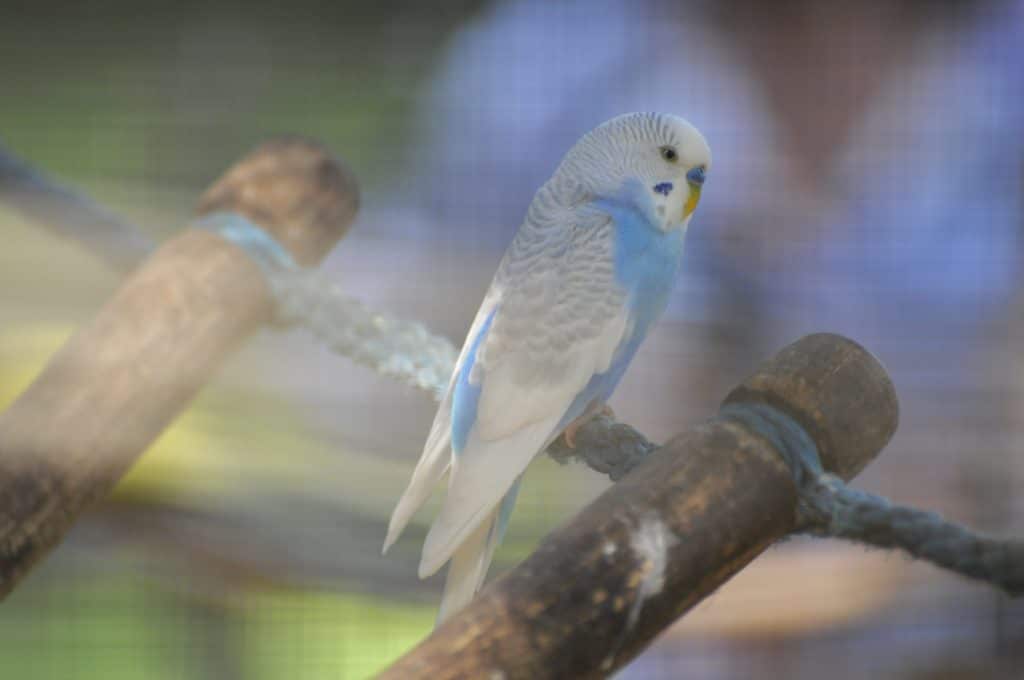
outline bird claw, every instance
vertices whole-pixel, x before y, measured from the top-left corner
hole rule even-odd
[[[575,434],[582,425],[579,419],[576,419],[565,428],[563,434],[566,444],[570,449],[576,449],[575,440]]]
[[[587,423],[594,418],[600,415],[615,419],[614,411],[605,403],[599,408],[590,413],[587,413],[571,422],[564,430],[563,435],[567,446],[571,449],[576,449],[575,437],[578,431]]]

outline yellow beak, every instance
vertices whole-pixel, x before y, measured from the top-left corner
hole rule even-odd
[[[689,191],[687,200],[684,206],[683,213],[684,219],[689,216],[695,211],[701,195],[701,186],[690,183],[688,186]]]

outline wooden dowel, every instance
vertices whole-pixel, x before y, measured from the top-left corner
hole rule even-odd
[[[761,553],[767,546],[795,529],[797,493],[791,472],[764,429],[753,429],[723,412],[675,437],[581,512],[569,524],[546,538],[534,554],[487,589],[472,603],[379,677],[394,680],[475,678],[524,679],[602,677],[616,671],[645,648],[654,637]],[[877,455],[895,431],[899,412],[894,389],[882,366],[859,345],[838,336],[821,334],[805,337],[780,352],[726,398],[730,409],[742,404],[770,406],[784,413],[817,444],[825,469],[848,479]]]
[[[56,544],[83,510],[109,492],[122,475],[216,371],[229,351],[267,320],[273,308],[262,272],[244,251],[210,232],[189,228],[159,249],[124,282],[91,323],[82,328],[52,359],[38,378],[0,417],[0,596],[5,596],[35,563]],[[348,229],[357,207],[358,191],[350,172],[317,145],[295,138],[265,143],[229,170],[202,198],[198,214],[223,211],[241,214],[270,233],[303,265],[318,262]]]

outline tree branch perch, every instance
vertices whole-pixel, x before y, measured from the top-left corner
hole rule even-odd
[[[35,382],[0,416],[0,596],[6,596],[30,568],[55,546],[83,510],[108,493],[127,469],[208,380],[230,351],[273,315],[274,303],[261,270],[240,248],[207,231],[189,229],[160,248],[128,278],[91,323],[85,326],[55,355]],[[346,231],[356,212],[357,191],[354,179],[344,167],[315,144],[293,138],[266,143],[229,170],[204,196],[198,212],[235,212],[262,226],[304,266],[317,263]]]
[[[845,338],[825,334],[809,336],[784,349],[730,395],[722,413],[678,435],[653,453],[564,527],[550,535],[529,558],[485,589],[471,604],[381,675],[381,679],[531,678],[586,678],[606,676],[624,665],[650,643],[655,636],[776,541],[799,527],[798,488],[781,447],[789,447],[797,435],[813,442],[826,469],[848,480],[880,452],[896,429],[898,410],[894,389],[883,368],[867,351]],[[754,428],[734,414],[743,405],[776,414],[773,422]],[[592,435],[603,426],[595,422]]]

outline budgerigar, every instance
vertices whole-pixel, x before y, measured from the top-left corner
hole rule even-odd
[[[603,408],[655,319],[662,313],[679,266],[685,234],[712,160],[706,140],[689,122],[668,114],[634,113],[613,118],[583,136],[565,157],[550,180],[540,188],[501,263],[470,329],[411,481],[391,517],[384,550],[390,547],[447,470],[450,474],[446,500],[426,539],[419,568],[421,579],[450,562],[438,620],[443,621],[468,603],[479,590],[514,505],[520,478],[530,461],[564,431],[570,441],[577,427]]]

